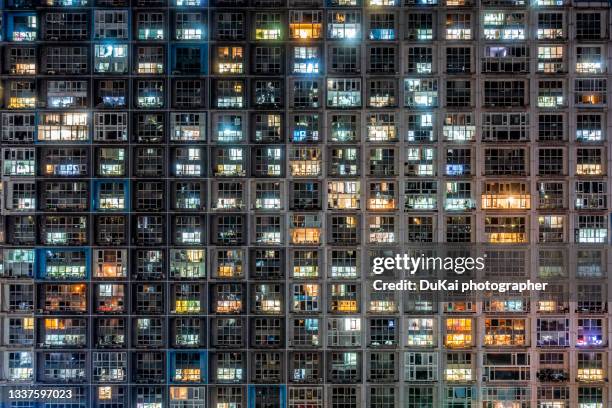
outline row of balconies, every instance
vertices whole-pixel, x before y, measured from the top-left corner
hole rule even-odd
[[[321,79],[289,79],[289,92],[284,91],[284,80],[263,78],[250,80],[252,91],[247,96],[247,79],[214,79],[212,86],[211,108],[220,110],[253,108],[264,109],[276,109],[285,105],[285,95],[291,109],[317,109],[325,106],[330,109],[361,109],[363,105],[361,88],[362,78],[331,78],[327,79],[326,100],[323,99],[323,85]],[[407,78],[403,80],[403,97],[399,91],[396,79],[388,78],[368,79],[365,105],[369,108],[396,108],[400,106],[413,109],[454,108],[475,107],[476,91],[470,80],[446,80],[446,98],[439,90],[439,81],[435,78]],[[24,79],[20,80],[7,80],[3,99],[5,108],[13,110],[48,108],[67,109],[84,109],[90,107],[88,80],[44,80],[39,87],[45,92],[37,92],[36,81]],[[171,93],[165,92],[166,80],[161,78],[149,78],[134,81],[132,106],[138,109],[161,109],[169,104],[176,109],[192,109],[206,106],[206,79],[174,79]],[[526,108],[530,106],[528,82],[522,79],[484,80],[481,92],[482,108],[519,107]],[[574,81],[572,107],[581,108],[601,108],[607,105],[607,80],[603,78],[581,78]],[[96,80],[94,103],[97,108],[124,108],[130,105],[127,80]],[[565,108],[569,105],[563,80],[539,80],[538,93],[531,105],[541,109]]]
[[[399,39],[428,40],[444,35],[445,40],[471,40],[479,38],[486,41],[535,39],[545,41],[563,40],[568,38],[568,27],[573,28],[571,37],[581,40],[601,40],[607,38],[608,17],[603,10],[594,15],[581,10],[571,14],[572,20],[562,11],[538,11],[533,14],[536,19],[533,29],[529,24],[528,12],[518,10],[511,11],[483,10],[478,18],[469,10],[454,10],[441,13],[438,23],[436,12],[420,12],[408,11],[402,16],[393,10],[363,12],[359,10],[327,10],[324,26],[324,12],[320,10],[290,10],[288,19],[282,11],[253,11],[249,17],[243,10],[223,11],[212,11],[213,36],[215,40],[244,40],[248,38],[254,41],[312,40],[361,40],[364,36],[371,41],[394,41]],[[164,41],[170,39],[168,25],[171,19],[174,26],[172,38],[176,40],[200,41],[208,39],[208,28],[207,15],[196,10],[172,12],[173,16],[169,18],[164,9],[146,11],[136,10],[131,13],[127,10],[94,10],[93,19],[87,10],[64,12],[49,11],[37,13],[19,12],[5,12],[7,40],[15,42],[48,41],[84,41],[95,39],[130,40],[130,38],[142,41]],[[134,22],[132,31],[128,23],[131,18]]]

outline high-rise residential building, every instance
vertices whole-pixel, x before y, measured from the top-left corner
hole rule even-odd
[[[612,2],[595,0],[0,0],[0,407],[13,408],[612,408],[612,353],[608,271],[612,265],[611,159]],[[548,291],[457,299],[440,292],[374,291],[374,280],[397,281],[414,275],[394,268],[379,276],[371,272],[373,259],[397,254],[460,257],[470,254],[486,258],[486,269],[464,274],[472,279],[547,282]]]

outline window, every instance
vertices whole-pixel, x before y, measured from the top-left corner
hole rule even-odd
[[[320,86],[318,81],[314,80],[295,80],[293,83],[293,108],[297,109],[310,108],[318,108],[320,105]]]
[[[396,84],[395,80],[380,79],[378,80],[368,80],[368,107],[379,108],[394,107],[397,103],[396,92]]]
[[[598,40],[602,38],[604,34],[602,27],[602,14],[597,12],[576,12],[576,39],[581,40]]]
[[[528,231],[526,227],[526,218],[518,216],[520,217],[485,217],[485,235],[489,243],[523,243],[528,242]]]
[[[447,318],[445,324],[445,338],[444,343],[447,348],[468,347],[473,346],[473,339],[472,318]]]
[[[482,59],[482,71],[488,73],[529,73],[529,48],[523,45],[496,45],[494,46],[486,46],[484,52],[484,56]]]
[[[88,49],[84,47],[49,47],[43,50],[43,65],[42,63],[43,72],[49,74],[56,74],[79,75],[88,73],[89,61]],[[27,55],[19,55],[19,63],[15,63],[15,68],[11,68],[12,73],[21,75],[34,74],[35,66],[27,64]],[[29,48],[14,48],[10,50],[14,55],[16,51],[21,50],[20,54],[24,54]]]
[[[328,65],[329,67],[327,71],[337,73],[356,73],[360,72],[360,53],[358,47],[346,45],[348,46],[332,46],[329,48]]]
[[[527,334],[526,327],[526,319],[495,319],[485,319],[485,325],[484,346],[491,346],[499,347],[508,346],[523,346],[528,345],[526,338]]]
[[[433,218],[425,216],[412,216],[407,218],[407,228],[406,237],[407,241],[415,243],[419,242],[424,243],[430,242],[434,242],[434,231]]]
[[[446,72],[450,74],[455,74],[470,73],[472,69],[471,56],[472,52],[471,48],[467,47],[446,47]]]
[[[450,216],[446,218],[446,242],[472,242],[472,216]]]
[[[576,209],[603,209],[607,208],[607,183],[604,181],[576,181],[575,187],[576,191],[576,199],[575,203]]]
[[[563,87],[563,81],[551,80],[542,80],[538,82],[538,87],[537,106],[540,108],[558,108],[565,105],[565,101]]]
[[[561,46],[538,46],[537,50],[538,54],[537,67],[537,72],[548,74],[560,73],[564,72],[564,48]]]
[[[446,152],[446,162],[445,171],[446,175],[452,176],[456,176],[471,175],[471,159],[472,153],[471,149],[467,148],[448,148]]]
[[[253,72],[259,74],[281,74],[284,66],[283,59],[283,48],[276,46],[257,46],[254,50],[254,68]]]
[[[359,347],[361,344],[361,320],[358,318],[347,317],[345,318],[330,318],[328,322],[328,345],[331,347]]]
[[[371,142],[382,142],[397,141],[397,127],[395,123],[395,115],[392,113],[373,113],[368,116],[367,121],[367,139]]]
[[[395,47],[379,46],[373,46],[368,49],[369,55],[368,62],[369,60],[368,72],[378,74],[389,74],[397,72],[397,63],[396,61],[397,51]],[[419,71],[411,71],[415,73]]]
[[[463,13],[450,13],[446,15],[446,21],[445,25],[446,29],[446,40],[472,40],[471,19],[472,15]]]
[[[485,40],[525,40],[526,17],[525,13],[517,12],[512,12],[494,11],[492,12],[486,11],[483,16],[483,35]]]
[[[602,116],[599,114],[583,114],[579,113],[576,117],[576,140],[585,142],[600,141],[604,139],[604,132],[602,124]]]
[[[159,12],[142,12],[137,15],[136,27],[137,31],[137,36],[139,40],[164,40],[164,34],[165,17],[164,13]]]
[[[576,379],[577,381],[582,382],[602,381],[605,375],[605,372],[603,358],[604,354],[597,352],[578,352],[578,365]]]
[[[426,74],[430,74],[434,71],[433,66],[433,47],[409,47],[407,50],[407,73]]]
[[[218,40],[226,40],[233,41],[243,39],[245,35],[245,17],[243,13],[229,12],[220,12],[215,14],[216,26],[215,32]]]
[[[242,74],[244,69],[243,66],[244,51],[242,46],[217,46],[216,65],[217,74]]]
[[[563,141],[565,138],[565,122],[563,114],[546,113],[538,115],[538,141]]]
[[[435,347],[435,331],[434,327],[436,326],[434,318],[406,318],[407,341],[406,345],[410,347]]]
[[[295,177],[316,176],[321,174],[321,151],[319,148],[301,147],[296,148],[291,148],[289,152],[289,164],[291,175]]]
[[[395,40],[396,38],[395,19],[396,15],[392,13],[377,13],[379,12],[370,14],[369,19],[369,34],[368,36],[370,40]]]
[[[596,176],[605,174],[604,163],[605,158],[604,158],[602,149],[596,148],[578,148],[576,151],[576,174],[581,175],[585,175]]]
[[[94,10],[94,38],[99,39],[103,39],[128,40],[128,10]],[[127,51],[127,46],[123,46]],[[101,45],[98,47],[106,47]]]
[[[404,194],[405,200],[405,211],[416,210],[435,210],[437,207],[437,182],[425,180],[421,181],[417,181],[407,180],[405,186]]]
[[[328,39],[355,39],[357,40],[361,38],[361,11],[353,11],[335,10],[333,11],[328,11],[327,20],[327,33]]]
[[[434,17],[432,13],[407,13],[406,32],[406,37],[410,40],[433,40],[434,32]]]
[[[216,108],[223,108],[238,109],[243,108],[245,102],[244,99],[244,85],[243,81],[237,80],[218,80],[216,83]]]
[[[575,105],[580,106],[605,105],[607,102],[606,92],[607,94],[607,79],[575,79]]]
[[[484,150],[485,160],[485,175],[526,175],[526,153],[525,149],[517,148],[492,148]]]
[[[596,46],[578,46],[576,49],[576,73],[583,74],[600,74],[604,72],[604,66],[601,47]]]
[[[558,13],[539,13],[538,16],[537,39],[540,40],[552,40],[563,39],[565,36],[564,30],[563,13]]]
[[[436,133],[434,130],[434,115],[431,113],[413,114],[407,114],[407,129],[406,140],[409,142],[433,142],[436,138]]]
[[[320,65],[321,53],[319,47],[303,46],[297,46],[293,48],[293,74],[318,74],[320,71]]]
[[[537,345],[540,347],[565,347],[569,346],[569,320],[562,318],[539,318],[537,321]]]
[[[602,319],[598,318],[586,318],[582,319],[578,319],[578,326],[576,344],[579,347],[598,347],[604,345],[604,328]],[[580,374],[578,376],[580,379]]]
[[[436,79],[404,79],[404,106],[410,108],[421,108],[434,107],[438,106],[438,83]]]
[[[206,28],[202,20],[202,16],[200,13],[186,12],[177,12],[175,15],[175,38],[178,40],[203,40],[206,35]]]
[[[281,40],[281,14],[273,12],[271,13],[255,13],[255,19],[254,23],[255,27],[255,40]]]
[[[322,11],[297,11],[291,10],[289,17],[289,28],[290,32],[289,35],[291,39],[320,39],[322,36]]]
[[[317,215],[298,214],[300,215],[295,214],[290,216],[290,227],[289,231],[291,244],[298,245],[317,245],[320,243],[321,229],[321,221]]]
[[[522,142],[529,141],[529,115],[525,113],[483,113],[482,120],[483,124],[482,137],[482,141],[501,142]]]
[[[327,104],[330,107],[345,108],[353,108],[361,106],[361,81],[358,79],[328,79],[327,84]]]
[[[27,113],[22,114],[14,113],[4,113],[1,115],[1,122],[2,126],[1,137],[2,142],[11,143],[33,142],[35,130],[35,115]]]
[[[547,148],[538,150],[538,174],[542,176],[561,176],[565,174],[564,163],[565,163],[564,156],[564,150],[556,148]]]
[[[359,273],[358,264],[358,251],[352,250],[339,250],[332,250],[329,256],[330,263],[328,267],[330,277],[335,279],[348,278],[348,279],[357,278]]]

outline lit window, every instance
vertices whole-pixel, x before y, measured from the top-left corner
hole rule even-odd
[[[322,11],[290,11],[289,21],[290,37],[292,39],[319,39],[322,35]]]
[[[293,72],[297,74],[319,74],[320,58],[320,52],[318,47],[297,46],[294,48],[293,65]]]
[[[358,11],[329,11],[328,14],[327,24],[328,36],[331,39],[359,39],[361,36],[361,13]]]
[[[277,40],[281,39],[281,13],[256,13],[255,18],[255,38],[258,40]]]
[[[563,71],[564,50],[562,46],[538,46],[538,72],[547,73],[559,73]]]
[[[434,79],[404,79],[404,90],[405,94],[404,99],[404,104],[406,107],[413,108],[436,107],[438,104],[438,82]]]
[[[221,46],[217,48],[217,69],[219,74],[243,74],[243,47],[239,46]]]
[[[604,69],[601,48],[596,46],[592,47],[580,46],[576,48],[576,72],[582,74],[588,73],[589,74],[598,74],[603,73]]]
[[[530,196],[527,184],[519,182],[502,183],[486,182],[482,198],[482,209],[530,209]]]
[[[13,18],[12,24],[13,23],[12,41],[19,42],[25,42],[36,41],[37,37],[37,15],[24,15],[20,15],[8,16]]]
[[[483,28],[484,38],[487,40],[520,40],[525,39],[525,14],[517,12],[509,13],[496,11],[496,12],[484,12]]]
[[[525,319],[485,319],[485,327],[484,346],[523,346],[527,345],[526,340],[526,325]]]
[[[445,341],[445,346],[451,348],[471,347],[473,344],[472,318],[447,318],[445,324],[446,328]]]

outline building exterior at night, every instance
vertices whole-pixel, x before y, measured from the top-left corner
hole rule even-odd
[[[612,408],[608,268],[612,266],[610,193],[612,118],[608,111],[612,77],[611,4],[606,1],[553,0],[0,0],[0,407],[5,408],[367,408]],[[405,253],[459,257],[471,254],[487,257],[486,269],[469,278],[549,282],[548,292],[456,300],[425,293],[372,291],[373,280],[407,278],[400,270],[377,276],[371,272],[372,258]],[[17,390],[71,390],[68,398],[19,399]]]

